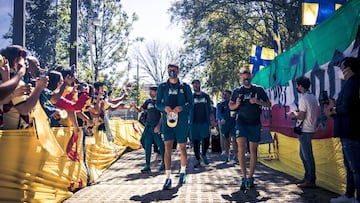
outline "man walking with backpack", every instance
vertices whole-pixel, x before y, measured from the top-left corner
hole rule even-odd
[[[141,139],[141,143],[145,150],[145,159],[146,163],[145,167],[141,171],[142,173],[151,172],[150,161],[151,157],[152,145],[155,144],[159,147],[159,149],[163,162],[159,169],[160,172],[165,169],[164,162],[164,144],[162,139],[160,135],[160,129],[162,121],[162,113],[155,107],[157,86],[151,86],[149,92],[150,98],[146,100],[140,108],[136,107],[135,103],[132,103],[131,106],[134,109],[139,112],[143,111],[146,115],[145,122],[145,128],[142,134]]]
[[[189,131],[189,114],[193,106],[193,102],[192,93],[189,85],[180,81],[178,76],[180,72],[179,66],[176,64],[169,64],[167,68],[169,79],[165,82],[159,85],[157,92],[156,108],[160,110],[163,114],[163,119],[161,131],[165,146],[165,156],[164,154],[166,179],[162,189],[171,189],[171,158],[174,139],[176,139],[180,150],[180,158],[181,166],[179,180],[179,185],[186,183],[186,169],[187,159],[186,144]]]

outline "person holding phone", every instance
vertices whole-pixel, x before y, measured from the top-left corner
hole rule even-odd
[[[310,87],[311,83],[310,79],[304,76],[296,78],[296,90],[300,93],[300,97],[298,105],[299,111],[291,111],[286,114],[291,118],[295,118],[302,121],[302,126],[301,133],[298,134],[298,138],[300,143],[300,152],[299,152],[301,160],[302,160],[305,172],[303,179],[297,182],[297,187],[307,188],[311,188],[316,187],[316,179],[315,162],[312,147],[312,139],[316,131],[317,125],[318,115],[317,110],[318,106],[318,102],[316,96],[310,92]]]
[[[48,82],[48,78],[38,78],[35,83],[34,89],[30,84],[26,84],[23,80],[19,82],[17,89],[24,94],[12,96],[7,104],[3,104],[8,106],[7,111],[3,113],[2,119],[3,125],[3,129],[23,129],[32,126],[32,113],[34,108],[37,103],[42,91],[47,87]],[[1,50],[1,55],[8,59],[10,70],[10,79],[14,77],[19,77],[15,74],[23,70],[28,64],[27,59],[28,55],[28,51],[24,47],[17,45],[10,45],[5,48]]]

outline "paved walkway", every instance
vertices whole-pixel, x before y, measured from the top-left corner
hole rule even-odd
[[[255,175],[255,188],[244,191],[240,191],[240,171],[239,166],[231,162],[227,164],[223,164],[221,155],[217,153],[209,153],[208,156],[212,162],[207,166],[203,166],[198,169],[193,168],[194,156],[192,150],[188,149],[187,183],[180,187],[177,186],[178,180],[178,171],[180,167],[179,156],[177,151],[173,153],[172,178],[173,190],[162,190],[162,186],[165,180],[164,172],[157,172],[160,162],[153,159],[152,164],[152,172],[147,174],[143,174],[139,171],[144,167],[144,150],[138,150],[126,153],[109,168],[105,172],[96,182],[89,186],[78,191],[70,198],[64,201],[64,203],[77,203],[84,202],[97,203],[104,202],[108,203],[117,202],[202,202],[210,203],[231,202],[273,202],[320,203],[329,202],[330,198],[338,196],[336,194],[321,188],[307,189],[298,188],[294,183],[297,179],[286,174],[271,169],[259,163]]]

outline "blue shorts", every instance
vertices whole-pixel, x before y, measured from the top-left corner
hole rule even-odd
[[[202,139],[210,136],[210,128],[209,124],[204,123],[200,124],[193,123],[191,126],[191,140],[200,140]]]
[[[189,125],[179,125],[179,123],[176,127],[172,128],[171,128],[166,125],[164,126],[163,124],[162,136],[164,141],[174,141],[176,138],[177,143],[186,143],[189,132]]]
[[[250,142],[254,142],[258,143],[260,141],[261,137],[261,124],[253,125],[246,125],[237,123],[235,127],[236,130],[235,135],[236,138],[243,137],[248,138],[246,139]]]

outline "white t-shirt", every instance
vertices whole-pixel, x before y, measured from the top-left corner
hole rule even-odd
[[[317,126],[318,110],[317,112],[318,102],[316,96],[308,92],[307,92],[303,94],[302,94],[299,101],[299,111],[302,111],[306,113],[305,116],[305,118],[303,124],[302,132],[307,132],[314,133],[316,130]]]

